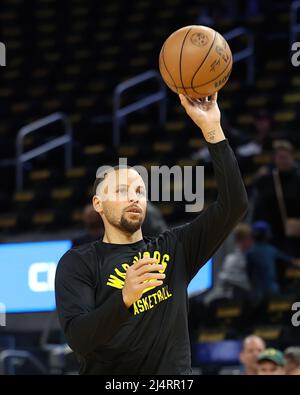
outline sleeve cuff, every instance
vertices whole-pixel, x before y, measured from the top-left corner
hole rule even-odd
[[[119,315],[120,318],[124,318],[124,319],[128,318],[133,315],[132,314],[130,310],[132,309],[130,308],[128,309],[125,304],[123,298],[122,291],[123,290],[120,289],[116,290],[114,296],[113,295],[114,301],[112,302],[116,304],[116,310]]]
[[[221,147],[228,145],[229,145],[228,140],[226,137],[225,139],[216,143],[210,143],[205,140],[206,145],[210,148],[214,148]]]

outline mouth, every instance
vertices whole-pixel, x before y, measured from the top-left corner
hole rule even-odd
[[[127,212],[135,214],[141,214],[142,212],[142,210],[138,207],[132,207],[127,210],[125,211]]]

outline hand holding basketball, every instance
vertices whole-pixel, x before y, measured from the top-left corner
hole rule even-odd
[[[181,94],[179,95],[182,106],[184,107],[187,113],[192,119],[202,130],[207,124],[211,124],[216,125],[220,123],[220,111],[217,102],[217,92],[210,98],[206,97],[202,99],[192,99]]]
[[[220,123],[220,119],[221,117],[219,108],[217,102],[217,92],[210,98],[206,97],[202,99],[192,99],[181,94],[179,96],[182,105],[185,109],[187,113],[199,128],[201,128],[203,134],[206,140],[211,143],[216,143],[225,139]]]

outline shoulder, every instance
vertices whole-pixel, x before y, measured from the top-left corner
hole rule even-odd
[[[242,259],[244,259],[244,255],[239,251],[234,251],[234,252],[227,254],[224,259],[224,265],[234,263],[238,261],[238,262]]]
[[[71,270],[74,274],[77,271],[82,271],[87,270],[93,272],[96,265],[97,260],[96,245],[95,247],[96,242],[92,242],[80,246],[74,247],[67,251],[61,258],[59,262],[57,267],[57,271],[67,271]]]
[[[173,228],[170,228],[160,233],[156,236],[148,237],[144,237],[144,239],[149,249],[150,248],[166,248],[176,244],[177,240],[177,236],[176,233]]]
[[[279,252],[279,250],[274,246],[270,244],[269,244],[266,246],[268,250],[269,251],[275,255],[277,255]]]
[[[276,252],[277,248],[272,245],[268,242],[261,242],[263,243],[259,243],[257,246],[258,249],[264,252]]]
[[[81,259],[85,261],[88,260],[95,258],[97,253],[96,252],[96,244],[99,242],[92,241],[94,242],[89,242],[85,244],[78,246],[73,247],[69,252],[73,254],[74,255],[76,255]]]

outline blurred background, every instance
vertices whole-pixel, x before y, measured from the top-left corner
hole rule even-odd
[[[299,69],[291,64],[291,44],[298,40],[300,2],[273,0],[233,0],[229,1],[185,0],[86,1],[26,0],[1,0],[0,41],[6,45],[6,66],[0,68],[0,313],[0,374],[76,374],[78,363],[60,331],[55,311],[54,280],[56,263],[70,247],[100,238],[104,228],[90,205],[92,186],[98,166],[115,165],[120,157],[126,157],[129,165],[142,165],[149,169],[155,165],[205,165],[205,206],[216,198],[216,185],[209,156],[200,132],[185,114],[176,95],[165,87],[158,72],[158,55],[163,42],[175,30],[186,25],[201,24],[213,27],[227,39],[234,56],[233,70],[228,82],[219,95],[223,129],[237,157],[250,200],[249,213],[190,285],[190,334],[192,349],[192,363],[195,374],[256,374],[265,359],[285,373],[300,374],[300,316],[297,312],[300,308],[300,198]],[[192,220],[196,214],[186,213],[183,202],[170,201],[150,204],[144,229],[145,235],[154,235],[168,227]],[[276,348],[270,353],[258,365],[259,354],[266,348]],[[285,351],[286,363],[284,369],[279,354]],[[171,193],[179,186],[172,184]]]

